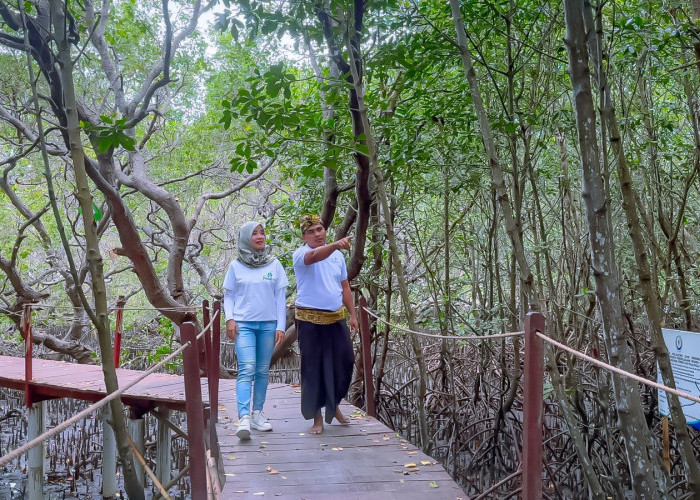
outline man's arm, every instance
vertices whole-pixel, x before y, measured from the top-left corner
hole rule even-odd
[[[347,279],[341,281],[342,288],[342,292],[343,304],[349,312],[350,318],[350,327],[351,331],[358,331],[358,322],[355,308],[351,289]]]
[[[309,265],[319,262],[327,258],[336,250],[346,250],[350,248],[350,237],[346,237],[332,243],[320,246],[308,252],[304,255],[304,264]]]

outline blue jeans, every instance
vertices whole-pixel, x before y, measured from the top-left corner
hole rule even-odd
[[[237,321],[238,333],[235,345],[235,349],[238,362],[238,373],[236,385],[238,413],[239,418],[250,414],[251,393],[254,385],[253,411],[262,410],[265,401],[268,381],[270,362],[275,342],[276,321]]]

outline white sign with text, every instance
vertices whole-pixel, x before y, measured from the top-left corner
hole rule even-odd
[[[662,329],[665,342],[669,353],[677,390],[700,397],[700,333],[668,329]],[[685,398],[680,398],[681,403],[688,425],[700,430],[700,403],[696,403]],[[663,416],[669,416],[667,393],[659,389],[658,396],[658,403],[659,413]],[[660,372],[657,368],[657,379],[659,383],[664,383]]]

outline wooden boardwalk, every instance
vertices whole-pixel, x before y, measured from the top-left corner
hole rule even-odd
[[[341,405],[341,409],[351,422],[348,426],[326,425],[323,435],[317,436],[307,433],[312,423],[303,419],[300,412],[299,387],[271,383],[264,410],[275,430],[266,433],[254,431],[250,440],[240,441],[235,435],[237,420],[235,392],[230,386],[220,388],[219,422],[217,428],[226,481],[220,498],[277,498],[300,499],[324,498],[341,499],[466,499],[466,495],[453,481],[442,466],[375,419],[364,415],[359,409],[346,403]]]
[[[317,436],[308,434],[312,422],[304,420],[300,413],[300,390],[298,386],[270,384],[265,409],[275,431],[264,433],[253,431],[252,440],[240,441],[235,435],[237,421],[235,381],[221,379],[219,390],[219,421],[216,427],[225,483],[219,499],[269,497],[295,499],[329,498],[336,499],[467,499],[465,495],[439,464],[375,419],[366,416],[356,407],[343,402],[341,409],[350,421],[349,425],[326,425],[323,435]],[[97,402],[106,395],[100,366],[34,359],[30,387],[33,401],[66,397]],[[184,411],[186,406],[184,377],[154,373],[122,394],[122,401],[140,414],[156,407]],[[24,391],[24,359],[0,355],[0,386]],[[141,371],[117,369],[120,387],[141,375]],[[206,379],[201,379],[202,399],[207,405],[209,397]]]
[[[65,397],[94,402],[105,397],[106,391],[102,370],[100,366],[39,359],[33,359],[31,387],[32,396],[35,401]],[[144,412],[157,407],[184,411],[186,402],[184,380],[182,376],[158,373],[153,373],[127,391],[121,397],[123,403]],[[24,391],[24,358],[0,356],[0,386]],[[141,371],[118,368],[116,371],[120,387],[142,375]],[[203,402],[207,403],[209,399],[207,379],[203,377],[201,385]],[[235,381],[220,380],[222,391],[231,391],[235,386]]]

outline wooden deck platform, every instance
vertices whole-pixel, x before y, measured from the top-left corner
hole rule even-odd
[[[271,432],[252,431],[251,440],[241,441],[235,436],[237,420],[235,391],[222,387],[219,392],[220,400],[218,434],[226,481],[220,498],[273,498],[304,499],[321,498],[344,499],[466,499],[466,495],[453,481],[442,466],[375,419],[364,415],[359,409],[346,403],[340,407],[351,422],[348,426],[326,425],[323,435],[318,436],[308,434],[311,422],[303,419],[300,412],[299,387],[271,383],[264,411],[275,429]]]
[[[104,398],[106,391],[101,366],[37,359],[33,359],[31,390],[34,398],[38,400],[61,398],[65,397],[94,402]],[[185,396],[184,377],[159,373],[153,373],[124,393],[121,399],[124,404],[145,411],[157,407],[185,411]],[[24,391],[24,358],[0,356],[0,386]],[[116,370],[120,388],[140,376],[144,372],[120,368]],[[220,383],[223,391],[234,390],[235,381],[221,379]],[[204,402],[210,401],[206,379],[202,379],[202,397]]]
[[[340,408],[350,421],[349,425],[327,425],[321,436],[308,434],[312,422],[304,420],[300,413],[300,390],[298,386],[275,384],[269,386],[265,411],[275,430],[265,433],[253,431],[252,440],[240,441],[235,435],[237,421],[235,381],[221,379],[219,391],[219,421],[216,428],[225,481],[220,499],[269,497],[295,499],[331,498],[336,499],[467,499],[465,495],[439,464],[375,419],[365,415],[356,407],[343,403]],[[97,401],[106,396],[102,371],[99,366],[34,359],[31,389],[35,400],[67,397],[89,401]],[[152,374],[124,393],[122,401],[138,411],[149,411],[155,407],[185,411],[184,377],[164,374]],[[0,355],[0,386],[24,390],[24,359]],[[140,375],[140,371],[117,369],[120,387]],[[205,403],[209,401],[207,379],[202,379],[202,396]]]

